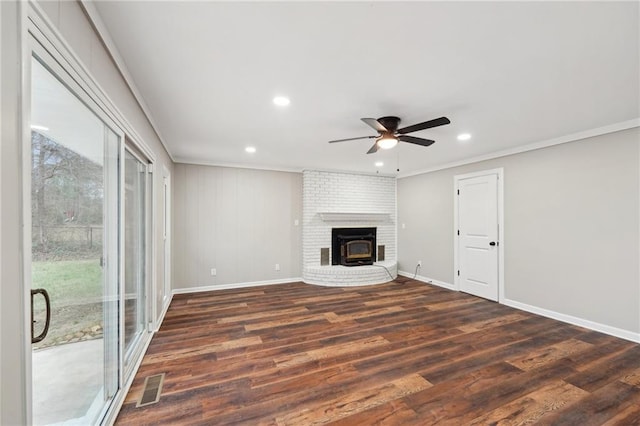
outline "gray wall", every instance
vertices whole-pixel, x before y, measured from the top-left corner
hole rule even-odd
[[[455,175],[500,167],[504,167],[505,267],[505,298],[514,301],[636,333],[640,331],[639,238],[640,129],[635,128],[570,143],[406,178],[398,179],[399,266],[402,271],[413,272],[417,260],[423,260],[422,276],[448,283],[454,283],[453,268],[453,179]]]
[[[25,361],[29,355],[24,333],[25,317],[25,294],[22,283],[22,205],[24,196],[29,197],[29,193],[22,194],[22,125],[20,116],[21,100],[21,37],[26,34],[26,29],[21,27],[21,22],[16,1],[1,1],[1,44],[1,116],[0,179],[1,185],[0,202],[2,206],[0,274],[0,357],[2,361],[0,368],[0,425],[26,424],[26,385],[24,381]],[[156,171],[162,170],[162,164],[172,171],[173,164],[142,111],[78,3],[65,1],[45,1],[41,5],[59,32],[122,114],[156,157]],[[158,254],[162,253],[162,229],[159,225],[154,236]],[[157,223],[162,223],[162,197],[158,196],[155,207]],[[157,285],[162,286],[163,263],[159,257],[156,272]],[[162,188],[162,173],[156,173],[154,184],[158,189]],[[26,7],[27,3],[20,2],[22,7]]]
[[[302,174],[260,170],[176,164],[174,176],[174,289],[178,289],[299,278],[301,273]],[[217,268],[217,276],[211,276],[210,268]],[[275,263],[280,263],[280,271],[275,271]]]
[[[25,367],[24,352],[26,345],[24,333],[24,303],[22,287],[21,252],[22,242],[21,237],[22,211],[21,184],[22,180],[20,164],[21,129],[19,125],[20,83],[20,69],[18,35],[18,8],[14,2],[0,2],[1,14],[1,76],[0,83],[1,105],[0,184],[0,202],[2,207],[0,229],[2,237],[0,241],[0,329],[0,391],[2,398],[0,406],[0,425],[25,424],[24,410],[25,404],[24,398],[25,386],[23,371]]]

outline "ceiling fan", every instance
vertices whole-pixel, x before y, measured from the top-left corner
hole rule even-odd
[[[376,136],[367,136],[343,139],[328,141],[331,143],[342,142],[361,139],[371,139],[375,137],[376,141],[366,154],[371,154],[376,152],[380,149],[389,149],[394,147],[400,141],[419,145],[427,147],[433,144],[434,140],[420,138],[407,135],[409,133],[440,126],[450,124],[450,120],[446,117],[442,117],[398,129],[401,119],[393,116],[389,116],[376,119],[372,118],[361,118],[362,121],[380,133]]]

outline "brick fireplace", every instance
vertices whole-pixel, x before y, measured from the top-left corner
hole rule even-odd
[[[306,283],[333,286],[349,286],[375,284],[387,282],[397,275],[396,242],[396,182],[394,177],[363,175],[317,171],[303,171],[303,209],[302,232],[303,262],[303,279]],[[335,233],[343,235],[343,242],[356,241],[342,252],[339,244],[336,248]],[[367,229],[363,237],[353,233],[353,229]],[[341,260],[344,255],[348,257],[347,261]]]

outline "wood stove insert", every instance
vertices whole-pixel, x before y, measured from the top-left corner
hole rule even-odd
[[[376,258],[376,228],[332,228],[332,265],[356,266],[363,265],[372,265]]]

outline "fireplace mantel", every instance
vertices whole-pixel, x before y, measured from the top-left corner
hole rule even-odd
[[[365,222],[370,223],[379,222],[381,223],[390,221],[390,215],[387,213],[369,213],[343,212],[345,213],[337,212],[319,212],[318,214],[324,222]]]

